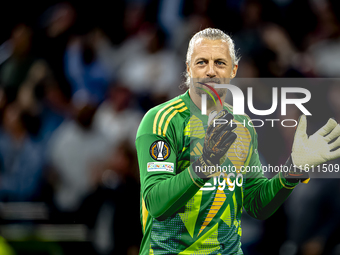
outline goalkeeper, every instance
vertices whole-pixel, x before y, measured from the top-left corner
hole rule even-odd
[[[212,88],[217,83],[227,83],[237,74],[238,60],[235,55],[234,44],[230,37],[219,30],[208,28],[194,35],[189,44],[187,56],[187,70],[189,91],[152,109],[144,116],[137,133],[136,141],[141,183],[141,220],[144,233],[139,254],[243,254],[241,248],[241,216],[243,208],[254,218],[265,219],[274,213],[301,181],[308,182],[308,174],[303,167],[306,164],[315,166],[340,156],[340,150],[333,150],[340,146],[340,126],[332,119],[323,127],[309,138],[306,133],[307,121],[305,115],[300,118],[294,139],[291,155],[286,164],[290,171],[279,173],[270,180],[265,178],[262,171],[244,173],[240,171],[241,167],[254,166],[261,170],[261,165],[257,151],[257,135],[253,127],[239,124],[250,121],[246,115],[233,115],[232,107],[226,104],[214,104],[215,98],[224,102],[227,89],[215,89],[216,94],[214,100],[208,100],[207,111],[209,117],[201,114],[201,98],[205,87]],[[213,170],[215,165],[237,169],[235,171],[217,172]],[[219,119],[218,125],[212,119]],[[295,164],[301,168],[294,168]]]

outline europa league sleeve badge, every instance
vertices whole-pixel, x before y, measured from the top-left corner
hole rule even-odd
[[[160,140],[153,142],[151,146],[150,147],[150,154],[153,159],[159,161],[163,161],[169,158],[171,152],[170,150],[170,146],[165,142],[161,140]]]

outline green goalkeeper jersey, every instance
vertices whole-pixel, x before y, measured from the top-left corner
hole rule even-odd
[[[234,121],[237,125],[235,131],[237,138],[228,151],[227,158],[221,168],[224,174],[208,179],[200,179],[191,165],[202,153],[205,133],[207,128],[208,116],[202,115],[199,109],[192,103],[188,92],[149,110],[142,120],[137,133],[136,144],[140,172],[141,188],[141,217],[143,236],[139,254],[243,254],[241,248],[241,216],[243,208],[253,217],[259,219],[264,219],[271,216],[293,190],[283,187],[290,184],[278,174],[270,180],[264,178],[257,150],[257,135],[247,115],[234,115]],[[232,113],[232,107],[226,104],[224,108]]]

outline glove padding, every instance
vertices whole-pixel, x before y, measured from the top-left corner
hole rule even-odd
[[[335,149],[340,146],[340,127],[334,119],[329,119],[325,125],[312,135],[308,137],[306,132],[307,128],[307,120],[305,115],[302,115],[299,120],[299,122],[295,133],[291,156],[292,162],[296,169],[289,172],[289,176],[294,179],[294,177],[301,181],[305,180],[309,180],[309,176],[307,172],[304,171],[313,166],[315,167],[326,162],[340,157],[340,149]],[[297,168],[301,169],[302,171],[297,171]]]
[[[226,110],[221,110],[210,122],[207,129],[205,137],[203,149],[203,153],[198,160],[193,163],[193,167],[196,166],[206,167],[207,170],[209,166],[214,166],[223,164],[226,158],[228,150],[234,141],[236,140],[237,136],[233,131],[237,126],[234,122],[232,126],[233,115]],[[212,172],[208,171],[204,172],[195,172],[201,178],[209,178],[213,176]],[[219,121],[213,121],[218,120]]]

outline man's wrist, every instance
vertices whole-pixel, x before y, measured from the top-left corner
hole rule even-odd
[[[194,183],[199,187],[203,187],[205,183],[210,179],[208,178],[202,178],[196,173],[198,172],[193,169],[195,169],[195,165],[194,164],[196,161],[194,163],[188,167],[188,170],[191,178]]]
[[[208,166],[210,166],[209,161],[206,160],[202,154],[197,160],[192,163],[192,169],[196,176],[202,179],[206,179],[207,177],[207,173],[202,171],[208,169]]]
[[[281,177],[283,177],[287,183],[292,184],[298,184],[301,180],[301,182],[306,180],[309,179],[309,175],[308,172],[300,168],[300,166],[296,166],[293,162],[292,156],[290,156],[286,162],[285,164],[285,168],[289,170],[287,171],[281,172]]]
[[[296,182],[294,183],[288,181],[290,180],[287,180],[284,176],[283,178],[282,172],[279,172],[279,180],[282,186],[287,189],[294,189],[299,183],[300,182]]]

